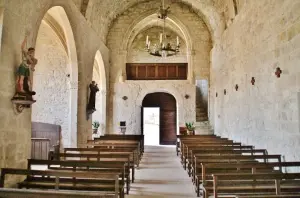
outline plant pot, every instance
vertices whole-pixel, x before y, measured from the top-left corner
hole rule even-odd
[[[98,130],[98,127],[97,129],[93,129],[93,134],[97,134]]]
[[[187,135],[194,135],[194,130],[188,130],[187,128]]]

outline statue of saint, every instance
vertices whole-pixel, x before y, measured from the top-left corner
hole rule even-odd
[[[87,110],[88,114],[92,114],[95,110],[96,112],[95,104],[96,98],[96,94],[99,90],[98,85],[94,82],[96,81],[91,81],[93,82],[89,85],[90,91],[89,102],[87,106]]]
[[[35,49],[32,47],[25,49],[27,41],[27,38],[29,33],[26,33],[25,38],[21,46],[22,54],[22,62],[18,68],[17,73],[17,84],[16,89],[18,94],[23,95],[29,96],[29,98],[27,98],[32,100],[32,95],[35,95],[35,93],[36,92],[32,91],[30,76],[30,71],[36,71],[34,70],[36,63],[37,65],[38,60],[34,57]]]

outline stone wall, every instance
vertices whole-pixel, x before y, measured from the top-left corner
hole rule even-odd
[[[71,129],[69,128],[71,120],[69,116],[71,107],[70,82],[71,79],[67,75],[71,73],[70,65],[68,59],[68,55],[58,37],[51,27],[44,22],[42,22],[38,33],[36,44],[36,57],[38,60],[38,64],[33,75],[33,90],[37,92],[36,98],[37,102],[32,107],[32,121],[60,125],[62,130],[62,147],[71,147]]]
[[[282,153],[286,160],[300,160],[299,154],[300,150],[299,111],[300,100],[299,96],[300,86],[300,2],[292,0],[284,0],[280,1],[268,0],[261,0],[259,1],[247,1],[236,17],[233,22],[224,33],[221,39],[214,47],[212,54],[211,85],[211,91],[210,98],[212,103],[210,111],[210,120],[214,124],[215,132],[220,135],[248,144],[252,144],[259,148],[264,148],[268,149],[270,153]],[[277,67],[281,68],[283,72],[280,78],[277,78],[274,73]],[[251,77],[255,77],[255,86],[250,83]],[[234,91],[235,84],[239,84],[239,91]],[[227,89],[227,95],[222,94],[224,89]],[[214,96],[218,91],[218,97]]]
[[[114,86],[115,93],[113,97],[113,104],[109,109],[113,114],[113,119],[109,119],[109,133],[116,133],[120,132],[119,125],[119,121],[126,121],[127,129],[126,133],[131,134],[141,134],[141,112],[142,102],[145,96],[150,93],[159,92],[165,92],[170,94],[174,96],[176,100],[177,106],[177,117],[179,126],[185,125],[185,122],[190,122],[195,121],[195,85],[190,84],[188,81],[126,81],[123,83],[115,83]],[[191,97],[188,99],[184,98],[187,93]],[[121,98],[126,95],[128,98],[126,101]]]

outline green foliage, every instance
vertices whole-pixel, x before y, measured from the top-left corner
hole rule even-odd
[[[100,125],[101,124],[97,121],[94,121],[92,124],[92,126],[95,128],[93,129],[98,129]]]
[[[194,124],[194,122],[186,122],[185,124],[187,129],[191,131],[193,131],[195,129]]]

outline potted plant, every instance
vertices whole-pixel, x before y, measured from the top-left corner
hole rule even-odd
[[[186,122],[187,134],[190,135],[194,135],[194,129],[195,131],[194,122]]]
[[[93,128],[93,134],[97,134],[99,126],[100,126],[100,123],[98,121],[94,121],[92,124]]]

